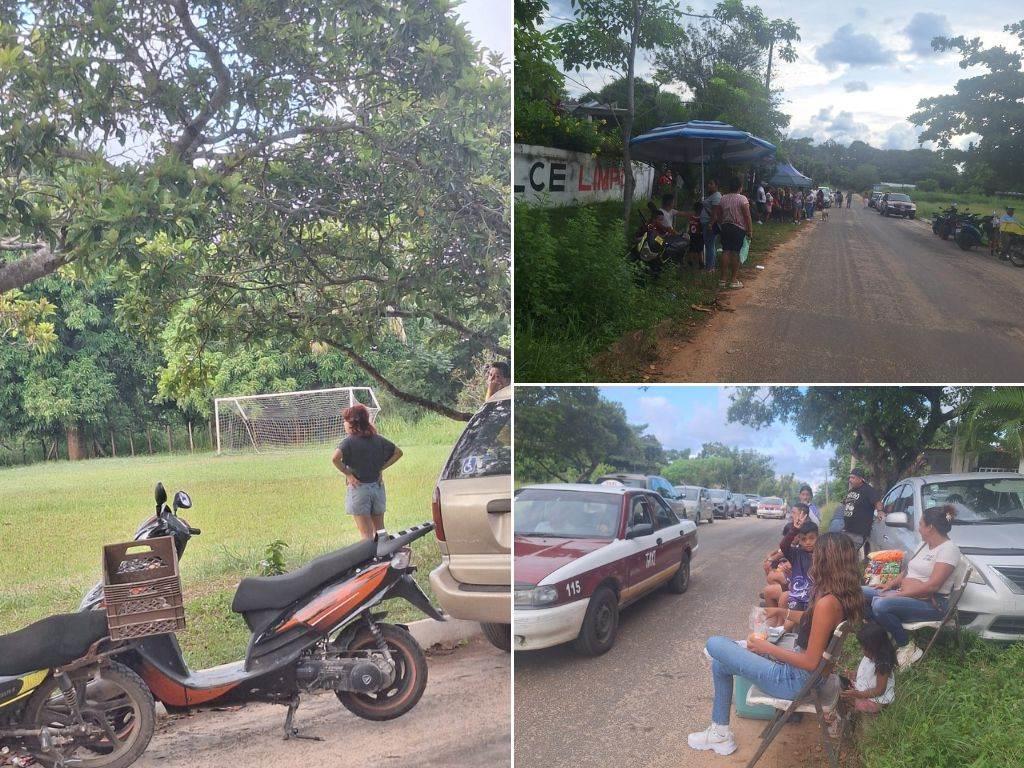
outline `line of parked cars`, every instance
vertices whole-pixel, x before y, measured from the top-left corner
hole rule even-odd
[[[888,217],[895,216],[912,219],[916,218],[916,205],[907,194],[895,192],[876,192],[872,193],[869,203],[869,207],[876,209],[880,215]]]

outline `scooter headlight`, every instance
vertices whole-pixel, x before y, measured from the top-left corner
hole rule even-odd
[[[405,570],[410,567],[412,556],[412,549],[407,547],[399,550],[395,554],[390,562],[391,567],[397,570]]]

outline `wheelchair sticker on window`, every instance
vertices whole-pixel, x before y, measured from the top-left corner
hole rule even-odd
[[[468,476],[479,474],[482,468],[483,460],[483,456],[472,455],[462,457],[461,464],[461,475]]]

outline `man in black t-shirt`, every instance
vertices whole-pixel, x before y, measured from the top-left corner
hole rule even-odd
[[[870,534],[876,511],[881,505],[881,499],[877,490],[866,481],[864,473],[860,468],[853,468],[850,473],[848,481],[849,489],[842,506],[842,510],[844,518],[844,532],[853,542],[857,550],[862,549]]]

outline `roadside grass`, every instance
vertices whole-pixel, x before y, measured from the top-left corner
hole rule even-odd
[[[911,198],[917,205],[917,218],[927,221],[931,220],[934,214],[941,210],[949,207],[952,202],[956,202],[960,211],[969,210],[974,213],[983,214],[990,214],[994,211],[1003,213],[1006,206],[1012,205],[1024,212],[1024,201],[1017,198],[976,194],[960,194],[949,192],[923,192],[917,191],[910,193]]]
[[[646,277],[644,267],[628,263],[621,225],[621,204],[615,200],[595,204],[545,209],[521,206],[516,209],[516,376],[522,382],[631,381],[656,358],[658,327],[667,322],[682,327],[706,316],[692,305],[710,305],[719,292],[717,274],[668,265],[657,278]],[[750,255],[741,275],[753,269],[771,249],[798,234],[799,226],[769,223],[755,226]],[[640,222],[638,205],[631,216],[630,231],[636,230]]]
[[[895,700],[876,716],[865,716],[855,742],[863,766],[874,768],[933,768],[937,766],[970,766],[974,768],[1003,768],[1024,765],[1024,685],[1024,642],[1007,647],[984,642],[966,632],[967,653],[961,663],[952,634],[939,639],[926,659],[896,677]]]
[[[192,540],[181,564],[188,628],[179,636],[189,662],[197,668],[218,664],[244,656],[248,634],[240,617],[229,612],[237,580],[258,573],[266,545],[279,538],[289,545],[284,554],[291,569],[318,555],[356,542],[356,527],[343,510],[344,483],[330,462],[331,446],[257,454],[184,454],[37,464],[0,470],[0,632],[10,632],[51,613],[75,611],[82,594],[100,578],[102,545],[131,539],[137,525],[153,512],[153,486],[161,480],[170,493],[183,488],[192,496],[194,508],[182,514],[203,533]],[[387,472],[388,527],[394,530],[430,520],[431,489],[463,425],[440,417],[428,416],[414,424],[382,418],[380,431],[403,448],[404,458]],[[431,534],[413,544],[417,580],[429,593],[428,574],[440,561],[436,540]],[[391,616],[400,621],[422,618],[418,611],[395,601]]]

